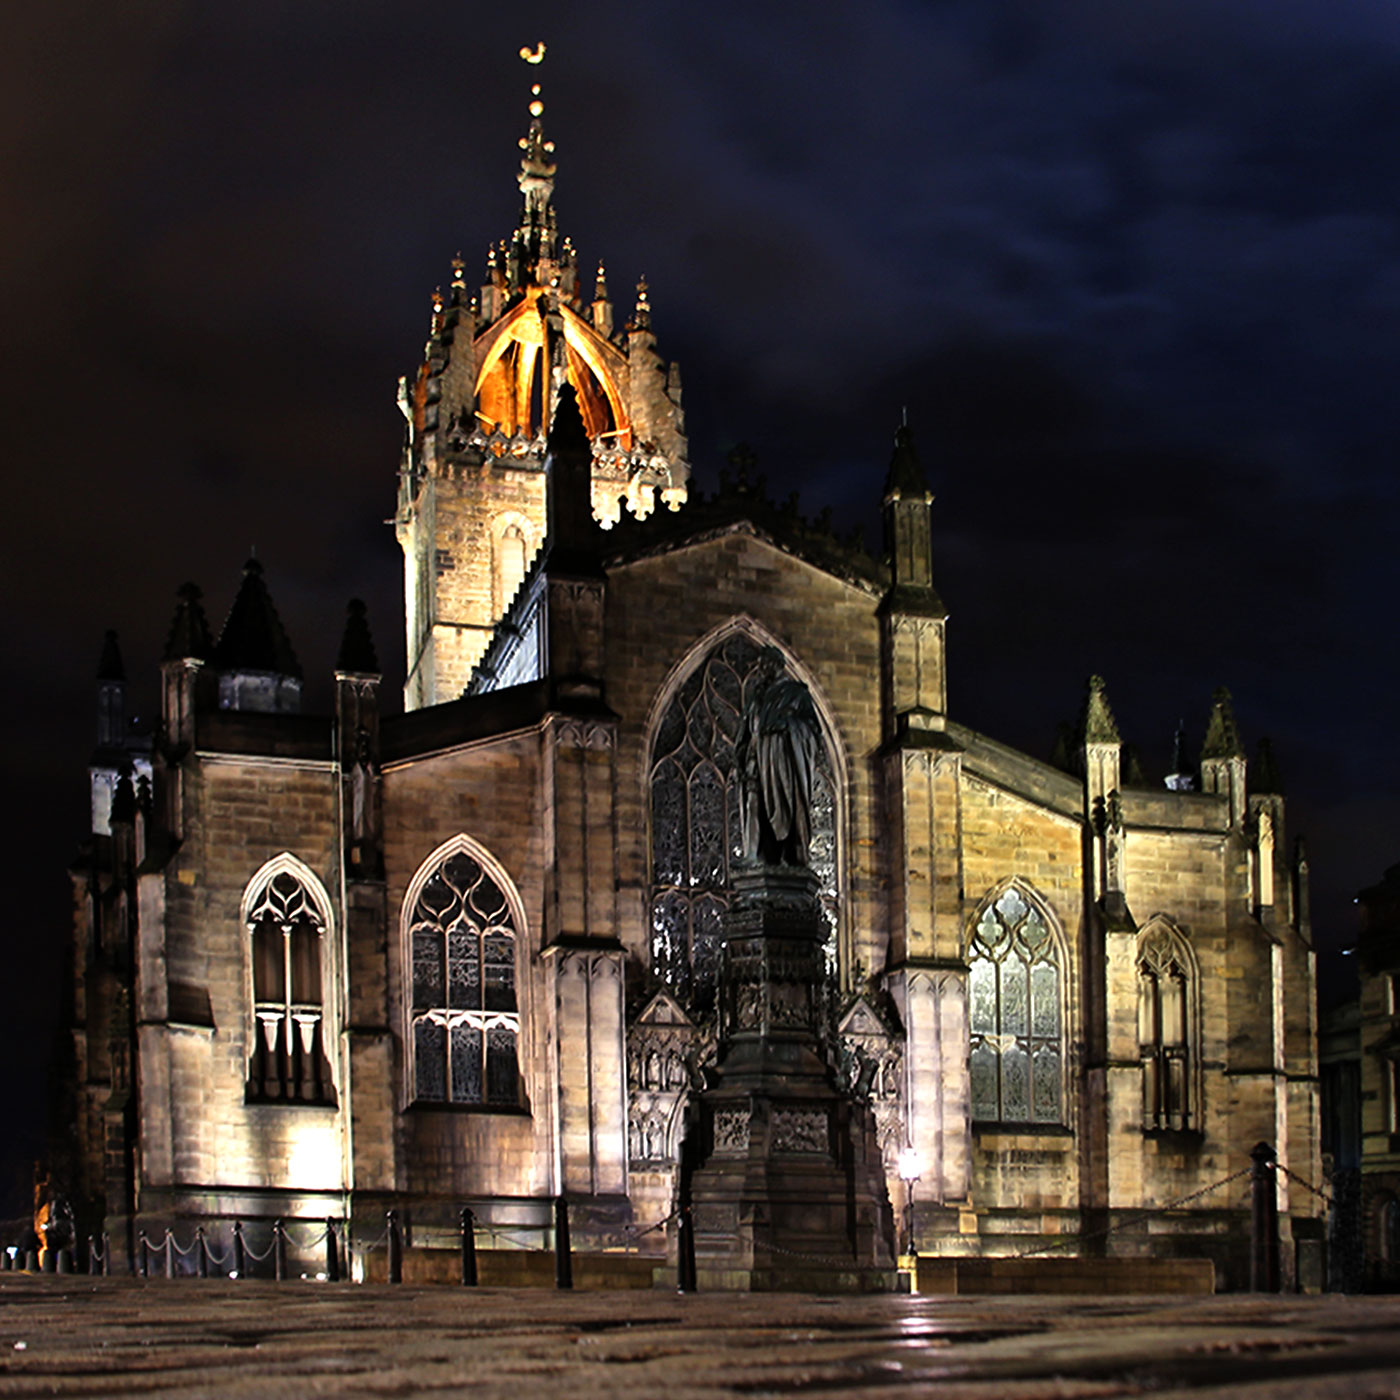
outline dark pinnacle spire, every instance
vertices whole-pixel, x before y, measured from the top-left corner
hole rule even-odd
[[[166,661],[185,659],[207,660],[213,653],[213,641],[202,603],[202,592],[193,582],[186,582],[177,592],[177,606],[163,656]]]
[[[336,661],[336,671],[346,673],[379,674],[380,669],[367,618],[367,607],[361,599],[353,599],[348,603],[346,621]]]
[[[1242,758],[1245,753],[1233,712],[1230,690],[1222,686],[1216,689],[1213,696],[1213,702],[1201,751],[1201,759]]]

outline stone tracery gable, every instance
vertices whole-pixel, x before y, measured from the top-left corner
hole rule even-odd
[[[837,1022],[839,1079],[844,1088],[873,1111],[882,1158],[890,1175],[895,1171],[899,1152],[906,1141],[905,1065],[905,1036],[896,1011],[882,1000],[861,992],[849,1004]]]
[[[702,1027],[693,1022],[670,992],[663,990],[654,995],[628,1028],[627,1037],[629,1159],[634,1166],[673,1167],[679,1160],[686,1104],[703,1067],[712,1061],[715,1051],[714,1025]]]

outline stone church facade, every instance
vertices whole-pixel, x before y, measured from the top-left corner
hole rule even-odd
[[[895,1214],[926,1254],[981,1255],[1035,1250],[1212,1256],[1226,1285],[1244,1285],[1248,1206],[1242,1181],[1187,1199],[1240,1171],[1261,1139],[1299,1176],[1318,1180],[1314,988],[1304,863],[1290,853],[1271,762],[1247,762],[1227,695],[1216,694],[1199,760],[1148,786],[1120,738],[1102,681],[1091,680],[1078,728],[1046,763],[969,729],[948,712],[945,629],[930,542],[931,497],[907,429],[899,430],[883,493],[887,557],[880,560],[768,499],[743,470],[708,499],[690,486],[678,372],[658,355],[645,286],[619,326],[601,266],[586,286],[575,249],[555,229],[552,158],[536,96],[521,165],[522,222],[473,289],[456,262],[418,370],[400,385],[406,428],[396,522],[405,560],[406,681],[403,712],[385,694],[364,608],[351,604],[336,668],[334,714],[301,713],[301,670],[255,561],[216,637],[195,587],[183,589],[163,661],[160,729],[135,751],[122,726],[124,675],[112,641],[103,657],[92,833],[76,863],[70,1179],[83,1226],[114,1237],[279,1218],[362,1222],[369,1236],[392,1208],[425,1240],[465,1202],[503,1230],[560,1193],[571,1202],[576,1246],[611,1246],[673,1213],[694,1100],[714,1057],[722,923],[737,856],[735,745],[746,696],[768,648],[809,688],[823,726],[811,849],[827,923],[826,1048],[834,1077],[873,1114]],[[1316,1199],[1279,1177],[1285,1256],[1304,1267],[1322,1232]],[[824,1152],[799,1136],[775,1152]]]

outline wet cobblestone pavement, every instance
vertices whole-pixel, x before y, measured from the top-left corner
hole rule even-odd
[[[663,1396],[667,1400],[731,1397],[857,1396],[893,1400],[927,1394],[942,1400],[1067,1400],[1071,1397],[1168,1396],[1400,1400],[1400,1298],[1129,1298],[823,1297],[427,1288],[255,1282],[132,1280],[13,1276],[0,1280],[0,1396],[414,1396],[532,1397]]]

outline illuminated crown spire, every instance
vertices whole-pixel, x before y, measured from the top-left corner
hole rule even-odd
[[[556,167],[552,159],[555,144],[545,138],[542,121],[544,110],[540,82],[531,85],[530,124],[527,134],[518,141],[522,156],[518,180],[523,199],[521,222],[514,236],[509,261],[510,279],[517,288],[538,281],[540,260],[554,261],[557,221],[551,205]],[[541,41],[532,52],[528,47],[520,49],[520,57],[532,66],[543,62],[546,47]]]

